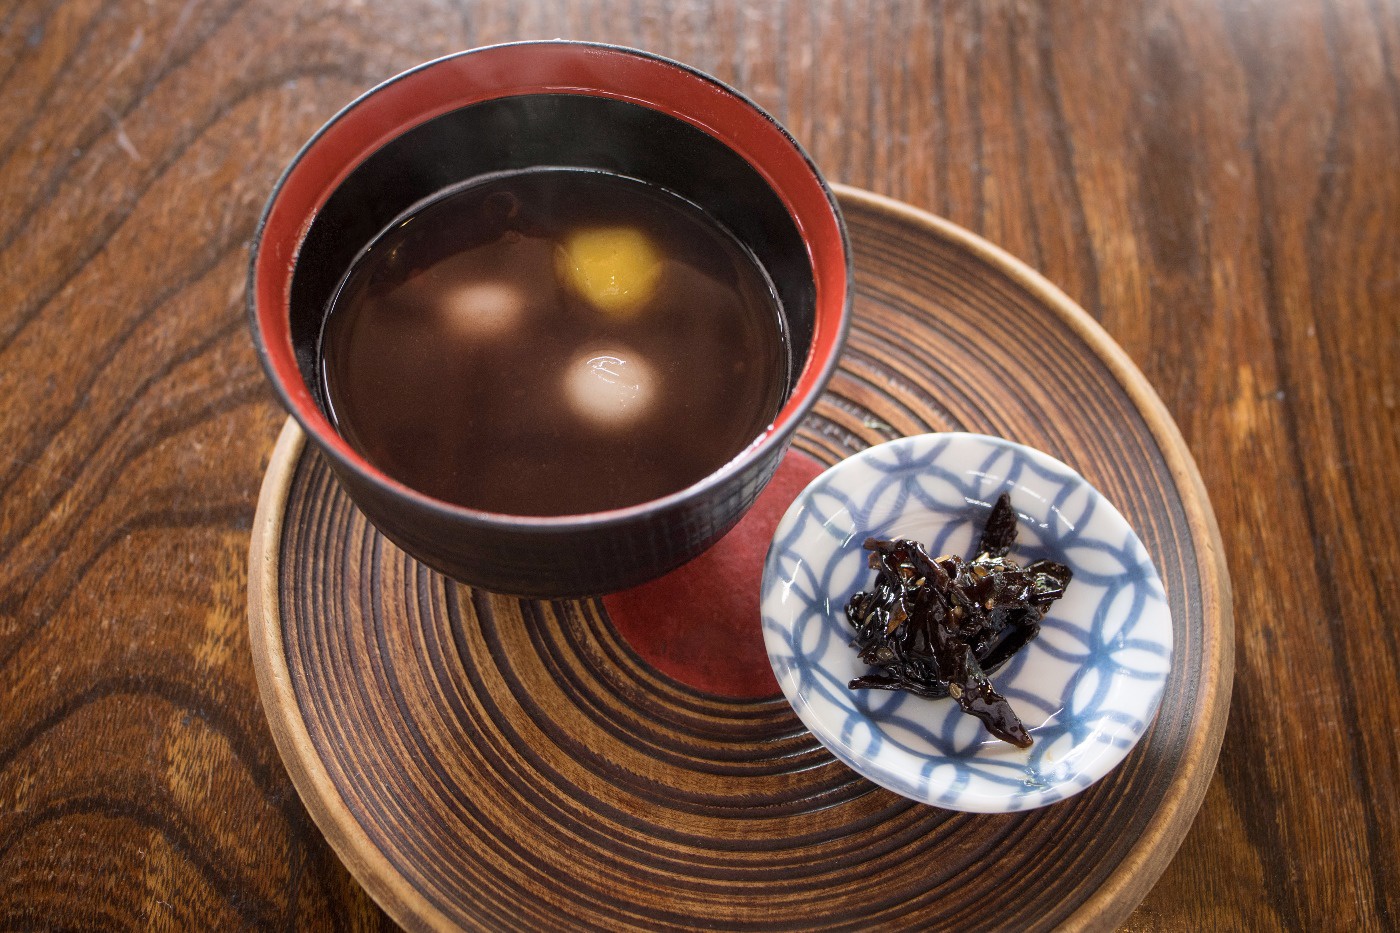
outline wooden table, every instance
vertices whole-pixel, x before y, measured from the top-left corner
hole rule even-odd
[[[1205,803],[1178,856],[1128,924],[1128,929],[1351,929],[1400,925],[1400,638],[1400,550],[1393,541],[1400,477],[1400,11],[1393,0],[1167,0],[1157,3],[618,0],[613,2],[194,0],[14,0],[0,8],[0,783],[0,927],[376,927],[390,924],[341,866],[303,810],[273,746],[257,695],[246,631],[247,545],[259,482],[282,418],[253,356],[243,312],[248,238],[275,177],[304,139],[351,97],[404,67],[456,49],[517,38],[576,37],[640,46],[687,61],[745,90],[794,131],[830,178],[910,201],[981,233],[1041,270],[1097,318],[1154,383],[1194,452],[1219,520],[1234,586],[1237,655],[1232,719]]]

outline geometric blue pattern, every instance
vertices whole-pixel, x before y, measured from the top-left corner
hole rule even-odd
[[[764,637],[776,677],[802,722],[844,763],[898,794],[941,807],[978,812],[1009,812],[1044,806],[1083,790],[1121,761],[1149,726],[1160,702],[1172,656],[1172,621],[1159,576],[1140,540],[1119,512],[1071,468],[1038,451],[997,438],[970,434],[931,434],[899,439],[867,449],[823,473],[794,502],[779,525],[766,559],[761,594]],[[1042,622],[1040,635],[991,678],[1030,731],[1035,743],[1025,751],[995,738],[950,699],[931,700],[900,692],[848,689],[848,680],[868,670],[855,655],[844,607],[851,596],[874,581],[861,545],[868,536],[913,538],[925,544],[931,556],[954,552],[969,559],[992,504],[1005,489],[1021,519],[1011,557],[1022,564],[1045,557],[1070,566],[1074,581]]]

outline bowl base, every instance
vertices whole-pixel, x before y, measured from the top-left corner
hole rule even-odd
[[[825,467],[808,455],[790,449],[772,479],[740,523],[701,556],[655,581],[602,597],[602,603],[615,628],[632,649],[659,672],[701,692],[733,698],[757,699],[777,696],[781,692],[769,662],[759,622],[759,588],[764,558],[779,520],[793,500]]]

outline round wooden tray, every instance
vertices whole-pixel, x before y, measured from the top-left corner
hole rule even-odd
[[[1155,727],[1115,772],[1081,795],[1041,810],[1003,817],[961,814],[915,804],[872,785],[837,762],[806,732],[776,690],[764,698],[705,692],[663,672],[625,639],[602,601],[523,602],[453,584],[406,557],[370,528],[290,421],[278,444],[262,489],[251,549],[250,634],[262,697],[279,750],[306,807],[352,873],[393,918],[408,927],[607,928],[1108,928],[1126,917],[1164,870],[1199,807],[1217,757],[1229,705],[1233,638],[1228,579],[1212,510],[1186,447],[1160,401],[1127,357],[1079,307],[1028,267],[969,232],[897,202],[845,187],[839,193],[856,253],[856,315],[841,369],[794,446],[826,464],[890,437],[939,430],[974,430],[1032,445],[1072,465],[1117,504],[1139,533],[1161,572],[1177,629],[1173,668]]]

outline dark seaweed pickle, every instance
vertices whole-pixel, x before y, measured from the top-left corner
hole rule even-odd
[[[1006,492],[995,503],[980,538],[977,556],[970,562],[951,554],[932,559],[917,541],[866,539],[869,566],[878,573],[873,588],[854,594],[845,609],[855,633],[853,643],[860,659],[875,670],[849,681],[852,689],[902,690],[931,699],[954,698],[963,711],[978,718],[993,735],[1018,747],[1029,747],[1033,740],[1008,701],[995,690],[988,677],[1036,637],[1048,608],[1063,595],[1073,576],[1068,566],[1041,559],[1023,568],[1007,556],[1016,541],[1017,517]]]

